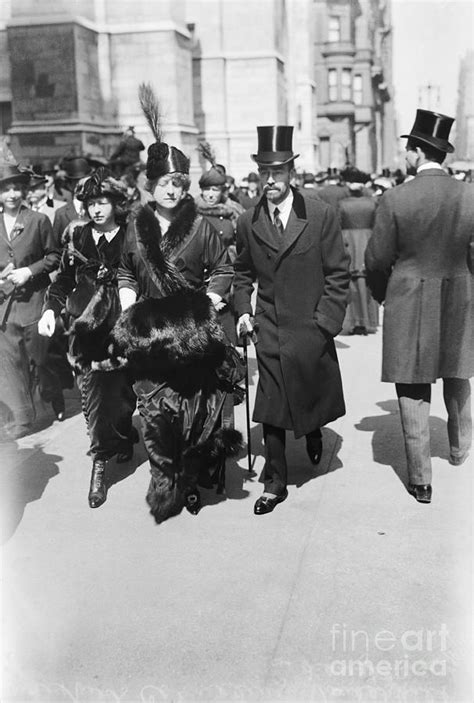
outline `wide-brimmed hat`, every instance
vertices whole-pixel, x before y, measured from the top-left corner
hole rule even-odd
[[[109,170],[104,167],[99,167],[92,175],[86,179],[80,192],[76,194],[76,198],[81,201],[87,201],[104,196],[117,201],[125,201],[127,196],[127,190],[125,184],[114,178]]]
[[[20,169],[17,165],[10,163],[0,164],[0,185],[7,185],[13,183],[19,183],[25,185],[29,183],[30,179],[30,175],[27,171]]]
[[[294,154],[292,144],[293,126],[283,125],[276,126],[257,126],[258,144],[257,153],[250,156],[258,164],[262,166],[273,166],[284,165],[290,162],[299,156],[299,154]]]
[[[415,121],[410,134],[401,135],[401,138],[415,139],[429,145],[442,152],[451,153],[454,151],[454,147],[448,142],[449,135],[454,119],[443,114],[423,109],[417,109]]]
[[[62,160],[60,165],[65,174],[66,178],[73,180],[79,180],[92,174],[93,168],[87,159],[84,157],[71,156],[73,157],[66,157]]]

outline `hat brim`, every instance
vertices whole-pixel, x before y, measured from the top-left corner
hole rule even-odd
[[[277,166],[286,165],[300,156],[299,154],[293,154],[286,158],[280,158],[276,157],[272,159],[272,157],[264,157],[258,154],[252,154],[251,157],[258,165],[263,166]]]
[[[447,153],[454,153],[454,146],[447,141],[438,139],[434,137],[429,137],[421,133],[413,132],[410,134],[406,135],[400,135],[400,138],[415,139],[424,143],[425,143],[434,148]]]
[[[0,186],[16,182],[26,186],[30,181],[30,176],[27,174],[18,174],[10,176],[4,178],[0,178]]]

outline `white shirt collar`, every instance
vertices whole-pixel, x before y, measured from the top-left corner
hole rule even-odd
[[[433,169],[442,170],[444,173],[444,170],[440,164],[436,162],[430,162],[422,164],[420,167],[417,168],[417,173],[419,173],[425,170]]]
[[[294,199],[292,191],[290,187],[288,194],[284,200],[280,203],[278,205],[268,200],[267,201],[270,217],[273,223],[274,213],[275,209],[278,208],[279,212],[280,219],[282,222],[284,228],[286,228],[291,211]]]
[[[114,239],[120,229],[120,225],[114,229],[108,232],[100,232],[92,228],[92,234],[95,244],[97,245],[99,241],[101,236],[104,235],[108,243]]]

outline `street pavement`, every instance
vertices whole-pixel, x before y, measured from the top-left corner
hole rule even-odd
[[[55,422],[50,408],[41,408],[35,434],[1,446],[2,509],[2,637],[4,674],[1,701],[87,702],[290,701],[404,703],[471,703],[472,543],[472,465],[449,466],[445,414],[440,383],[433,388],[431,431],[433,466],[433,502],[429,505],[418,504],[406,491],[404,452],[394,386],[380,383],[381,331],[372,336],[339,336],[337,343],[345,390],[347,415],[323,429],[324,453],[319,467],[309,465],[303,441],[288,437],[287,453],[290,466],[289,498],[268,515],[255,517],[252,506],[263,489],[259,479],[263,464],[261,428],[252,424],[253,468],[248,473],[246,453],[228,464],[226,496],[203,490],[204,507],[197,517],[185,512],[159,526],[150,518],[145,501],[149,475],[144,447],[140,444],[130,465],[109,464],[110,491],[106,504],[93,511],[86,504],[90,472],[85,427],[76,390],[68,393],[68,418],[62,423]],[[250,351],[251,405],[258,380],[253,347]],[[236,426],[245,433],[245,406],[236,407]]]

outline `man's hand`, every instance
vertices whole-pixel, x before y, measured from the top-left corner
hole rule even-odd
[[[54,310],[49,309],[44,312],[42,316],[38,322],[38,331],[41,336],[50,337],[54,334],[55,328],[55,319]]]
[[[32,276],[31,270],[27,267],[15,269],[8,274],[7,279],[16,285],[20,286],[25,284]]]
[[[253,330],[253,326],[250,315],[247,312],[239,317],[236,328],[238,338],[242,338],[246,335],[252,336]]]

